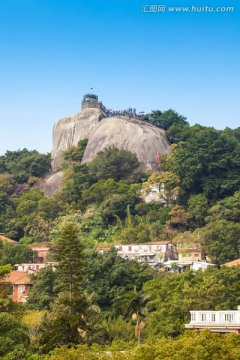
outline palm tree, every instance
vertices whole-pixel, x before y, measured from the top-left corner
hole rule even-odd
[[[94,302],[95,293],[88,294],[85,290],[84,292],[84,296],[86,304],[84,314],[81,315],[81,319],[83,320],[84,324],[84,329],[78,328],[78,332],[80,336],[84,339],[87,345],[90,346],[92,342],[92,338],[93,334],[96,329],[99,318],[99,316],[98,316],[101,312],[101,310],[99,306]]]
[[[116,298],[114,302],[113,306],[119,313],[119,309],[125,316],[127,314],[132,317],[133,321],[137,322],[136,323],[135,330],[135,335],[138,340],[138,344],[140,344],[140,338],[141,330],[143,329],[145,325],[144,318],[147,316],[148,312],[146,307],[144,306],[146,302],[149,298],[149,295],[144,295],[143,297],[142,293],[137,291],[135,286],[134,289]]]

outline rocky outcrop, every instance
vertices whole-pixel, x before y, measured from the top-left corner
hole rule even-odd
[[[77,114],[60,120],[54,125],[53,134],[52,163],[52,170],[57,171],[61,163],[63,151],[74,145],[76,146],[79,141],[86,138],[89,139],[82,161],[83,163],[91,161],[99,151],[111,146],[115,146],[120,149],[124,149],[132,152],[136,154],[138,159],[144,166],[144,171],[153,171],[159,169],[159,161],[160,155],[170,153],[170,148],[164,130],[150,124],[141,120],[124,116],[105,118],[101,109],[95,108],[87,108]]]
[[[164,130],[150,124],[141,120],[134,119],[130,119],[127,117],[122,116],[120,117],[113,117],[102,120],[94,129],[89,139],[88,144],[83,157],[82,162],[88,162],[92,160],[99,151],[111,146],[115,146],[120,149],[124,149],[132,152],[136,154],[138,159],[144,166],[144,171],[153,171],[158,169],[158,154],[168,154],[170,151],[170,147],[166,138]]]
[[[103,118],[103,114],[101,110],[96,108],[88,108],[74,115],[64,118],[60,120],[54,124],[53,132],[52,157],[52,170],[55,171],[59,168],[62,160],[62,153],[71,146],[74,145],[76,146],[79,141],[86,138],[89,138],[92,133],[94,128],[99,122]]]
[[[64,175],[62,171],[60,171],[50,176],[42,183],[38,186],[43,190],[45,196],[50,197],[58,190],[62,188],[63,184],[63,177]]]

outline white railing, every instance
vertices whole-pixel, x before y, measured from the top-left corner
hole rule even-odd
[[[190,311],[191,317],[191,319],[190,324],[194,325],[195,324],[217,324],[219,325],[236,324],[240,325],[240,311],[238,310],[235,311],[233,310],[229,311]]]

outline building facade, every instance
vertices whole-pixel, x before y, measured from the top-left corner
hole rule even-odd
[[[36,263],[42,263],[46,262],[46,258],[48,253],[49,253],[50,249],[49,244],[45,243],[36,243],[38,244],[33,244],[29,245],[30,248],[37,253],[35,260]]]
[[[211,330],[211,332],[224,333],[234,332],[235,333],[240,334],[240,306],[238,306],[238,310],[216,311],[190,311],[191,316],[191,320],[189,324],[185,324],[185,329],[195,329],[200,331],[207,328]]]
[[[154,267],[159,265],[163,263],[168,260],[176,259],[175,249],[174,245],[170,242],[166,242],[155,242],[139,244],[115,244],[116,249],[118,250],[118,254],[123,258],[129,260],[136,260],[139,262],[143,263],[145,262]]]
[[[23,271],[12,271],[12,272],[8,274],[4,281],[10,284],[10,290],[9,297],[15,302],[21,302],[25,303],[28,295],[29,290],[32,285],[32,282],[27,273]]]

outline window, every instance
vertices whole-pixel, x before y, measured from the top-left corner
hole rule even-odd
[[[216,321],[216,317],[214,313],[212,314],[211,315],[211,321],[214,322]]]
[[[225,320],[226,322],[230,322],[234,321],[234,315],[230,313],[231,314],[225,314]]]
[[[120,251],[122,251],[122,246],[119,246],[118,249]]]
[[[196,321],[196,315],[197,314],[193,313],[191,315],[191,321],[194,322]]]
[[[24,295],[25,293],[25,285],[19,285],[18,288],[18,295]]]
[[[132,251],[132,246],[129,246],[128,249],[130,251]]]
[[[206,322],[206,314],[201,314],[201,321]]]
[[[14,289],[12,285],[9,286],[9,291],[8,295],[11,296],[13,296],[13,293]]]

